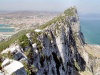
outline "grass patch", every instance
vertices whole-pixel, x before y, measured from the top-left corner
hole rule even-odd
[[[51,25],[51,24],[55,24],[57,22],[61,22],[65,20],[65,16],[59,15],[61,16],[56,17],[53,19],[44,24],[39,27],[39,29],[44,29]]]
[[[74,16],[75,13],[74,12],[75,8],[70,8],[66,10],[65,9],[64,14],[67,16]]]
[[[27,34],[23,34],[23,35],[19,37],[18,42],[21,47],[24,48],[28,46],[29,46],[29,41],[26,35]]]
[[[6,41],[5,40],[1,42],[0,43],[0,52],[5,49],[7,48],[13,43],[19,39],[19,37],[20,37],[27,33],[28,32],[30,31],[27,30],[23,30],[14,35]]]
[[[31,66],[25,62],[22,62],[27,73],[27,75],[33,75],[39,70],[33,65],[31,65]]]
[[[5,58],[13,59],[13,54],[9,51],[8,53],[5,53],[1,56]]]

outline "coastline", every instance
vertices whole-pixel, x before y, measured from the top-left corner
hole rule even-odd
[[[81,30],[84,35],[85,41],[86,43],[94,45],[100,45],[100,38],[99,40],[100,36],[100,28],[99,30],[100,26],[100,20],[94,20],[96,19],[92,20],[82,20],[81,18],[80,22],[81,26]]]

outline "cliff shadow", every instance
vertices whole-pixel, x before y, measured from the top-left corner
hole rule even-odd
[[[72,47],[73,45],[74,51],[74,57],[76,61],[77,65],[78,68],[79,66],[79,69],[75,68],[80,71],[84,71],[85,70],[86,62],[85,61],[78,51],[77,44],[75,39],[73,35],[73,33],[71,28],[70,26],[69,36],[70,42],[69,42]],[[76,67],[76,66],[75,65],[75,67]]]

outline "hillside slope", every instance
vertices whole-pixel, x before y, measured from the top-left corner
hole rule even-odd
[[[76,8],[74,7],[70,7],[72,8],[66,9],[64,13],[43,25],[42,25],[36,29],[32,30],[29,31],[15,37],[19,37],[15,39],[11,42],[9,40],[7,41],[11,43],[10,44],[7,44],[7,46],[1,49],[0,67],[1,73],[3,75],[12,75],[10,74],[19,75],[99,75],[100,73],[100,55],[99,57],[100,51],[99,52],[100,46],[92,46],[84,43],[84,37],[80,29],[80,24],[79,19]],[[1,45],[6,44],[7,42],[6,40],[5,42],[1,42],[4,44],[0,44]],[[17,64],[14,64],[15,63]]]

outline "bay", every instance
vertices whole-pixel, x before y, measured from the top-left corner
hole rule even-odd
[[[81,23],[81,31],[83,32],[85,40],[88,44],[96,44],[100,45],[100,20],[81,20],[80,25]]]
[[[0,32],[14,32],[15,30],[15,29],[10,27],[10,25],[0,24]]]

